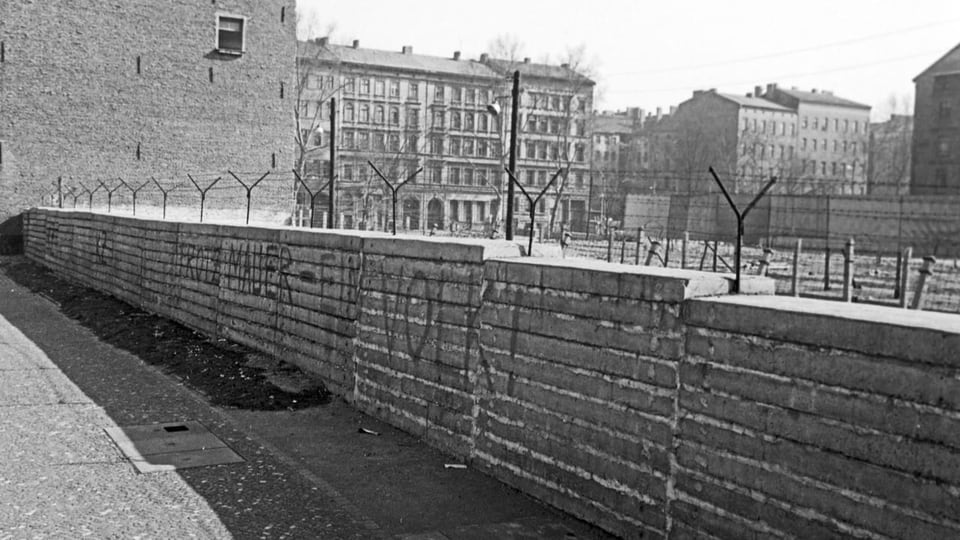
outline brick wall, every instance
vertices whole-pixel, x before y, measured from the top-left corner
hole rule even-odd
[[[174,179],[187,187],[171,193],[171,200],[196,197],[185,175],[188,171],[208,181],[215,177],[204,173],[226,174],[226,170],[264,173],[272,167],[274,153],[278,169],[287,170],[293,161],[289,148],[293,130],[292,92],[296,42],[294,0],[217,0],[213,2],[127,0],[120,6],[89,0],[54,2],[16,0],[0,2],[0,39],[3,43],[0,83],[0,222],[40,202],[40,195],[62,176],[66,186],[83,182],[93,189],[99,180],[114,181],[118,176],[138,185],[154,176],[166,183]],[[246,52],[238,57],[215,52],[216,17],[219,12],[247,16]],[[290,214],[293,187],[284,181],[258,187],[259,201],[270,200],[271,204],[259,209],[265,215]],[[210,207],[242,207],[245,198],[242,189],[233,189],[211,198]],[[150,187],[141,194],[140,204],[160,201],[159,192]],[[130,199],[129,191],[122,188],[116,196]],[[286,86],[283,100],[280,96],[281,84]]]
[[[58,272],[214,336],[226,337],[305,367],[365,411],[410,432],[534,496],[626,538],[843,537],[932,539],[960,537],[960,326],[956,316],[769,296],[725,297],[730,280],[714,274],[583,261],[518,258],[519,248],[507,242],[390,237],[378,233],[310,231],[161,222],[67,211],[33,210],[26,215],[27,255]],[[768,294],[774,285],[764,278],[746,280],[744,289]]]

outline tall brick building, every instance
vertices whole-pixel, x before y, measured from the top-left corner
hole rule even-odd
[[[915,78],[915,97],[911,181],[910,193],[922,195],[960,194],[960,44],[947,53]]]
[[[299,61],[304,84],[300,114],[302,126],[328,127],[328,98],[337,97],[338,197],[337,218],[344,227],[389,228],[390,215],[389,195],[368,161],[374,163],[394,184],[423,167],[423,172],[399,191],[398,228],[424,230],[434,227],[450,230],[484,230],[502,218],[510,113],[510,74],[517,69],[522,75],[521,128],[518,149],[518,178],[530,191],[538,191],[560,166],[569,171],[563,197],[549,195],[540,201],[537,223],[544,226],[558,199],[556,226],[563,222],[576,230],[586,230],[589,157],[585,120],[592,110],[593,82],[568,67],[498,60],[483,56],[476,60],[461,58],[459,51],[446,58],[415,54],[410,46],[393,51],[361,48],[358,40],[349,45],[339,45],[320,39],[300,44]],[[327,180],[328,156],[323,146],[329,143],[322,135],[311,140],[319,150],[304,146],[307,173],[316,177],[318,186]],[[526,200],[518,196],[515,217],[522,228],[528,220]],[[492,114],[487,105],[500,104],[500,114]],[[325,211],[327,207],[318,201],[317,212]]]
[[[186,173],[266,172],[275,166],[287,170],[293,161],[289,146],[294,121],[289,106],[296,47],[294,0],[216,0],[207,3],[188,0],[127,0],[117,5],[90,1],[68,2],[36,2],[13,0],[0,2],[0,222],[38,203],[42,192],[55,184],[57,178],[94,185],[100,180],[121,177],[135,181],[156,177],[186,181]],[[292,192],[288,182],[270,182],[257,195],[261,211],[278,215],[292,208]],[[228,198],[217,203],[228,206],[241,203]]]

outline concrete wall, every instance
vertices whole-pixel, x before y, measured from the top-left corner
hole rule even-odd
[[[316,374],[361,409],[406,430],[534,496],[626,538],[838,537],[935,539],[960,536],[960,361],[960,326],[956,316],[769,296],[726,297],[730,280],[721,275],[585,261],[520,258],[517,246],[499,241],[443,241],[372,234],[168,223],[64,211],[34,210],[27,218],[27,255],[58,272],[216,336],[226,337],[295,363]],[[773,282],[763,279],[746,281],[745,289],[769,294]]]
[[[674,510],[675,528],[693,537],[713,536],[722,538],[779,537],[832,538],[836,537],[937,539],[960,537],[960,327],[960,316],[906,311],[872,306],[850,305],[803,299],[726,297],[687,303],[684,319],[689,328],[680,378],[680,414],[676,444],[677,471]]]

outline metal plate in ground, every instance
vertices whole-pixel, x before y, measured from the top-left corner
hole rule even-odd
[[[245,461],[201,424],[197,422],[190,421],[120,427],[106,428],[106,432],[137,469],[140,473],[168,471],[184,468],[239,462]]]

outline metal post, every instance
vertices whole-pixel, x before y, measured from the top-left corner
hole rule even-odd
[[[621,244],[620,263],[623,264],[625,260],[626,238],[624,234],[621,238]]]
[[[759,275],[763,276],[767,276],[773,253],[772,249],[766,246],[763,250],[763,254],[759,263]]]
[[[717,272],[718,266],[718,240],[715,240],[713,243],[712,272]]]
[[[328,218],[327,223],[327,229],[334,229],[335,187],[334,179],[336,168],[336,101],[334,97],[330,97],[330,135],[328,144],[330,149],[329,170]]]
[[[917,310],[922,308],[924,290],[928,277],[933,274],[933,267],[936,262],[936,258],[932,256],[926,256],[923,260],[923,264],[919,272],[918,282],[915,291],[912,304],[912,309]]]
[[[852,295],[854,272],[854,262],[853,262],[855,246],[855,240],[851,237],[846,243],[844,256],[843,293],[842,298],[844,302],[852,302]]]
[[[899,307],[903,308],[907,308],[907,291],[909,279],[909,266],[912,255],[912,247],[908,247],[904,249],[902,257],[902,264],[900,272],[900,277],[899,288],[901,292],[899,299]]]
[[[776,182],[776,177],[772,177],[768,183],[764,186],[742,212],[737,207],[730,196],[726,188],[720,180],[714,169],[710,166],[709,171],[720,188],[728,203],[734,213],[737,220],[737,233],[735,257],[735,281],[732,288],[732,292],[737,295],[740,291],[741,273],[741,259],[742,245],[745,228],[744,224],[746,217],[755,205]]]
[[[665,250],[663,258],[663,263],[664,267],[668,267],[669,265],[670,254],[672,249],[671,240],[668,235],[665,244]]]
[[[62,176],[58,178],[57,182],[58,196],[58,207],[62,209],[63,208],[62,181]]]
[[[899,249],[896,255],[895,281],[894,285],[893,296],[894,299],[899,299],[901,295],[900,282],[901,284],[902,253]]]
[[[797,237],[793,258],[793,272],[791,282],[791,295],[795,297],[799,296],[799,275],[800,257],[802,246],[802,239]]]
[[[516,70],[513,76],[510,147],[509,160],[509,173],[515,177],[516,173],[517,147],[517,135],[519,119],[520,71]],[[508,182],[507,191],[505,237],[506,240],[513,240],[514,191],[514,187],[513,182]]]
[[[831,251],[829,245],[825,249],[824,274],[823,281],[824,279],[824,290],[826,291],[830,290],[830,259]]]
[[[652,240],[648,251],[647,256],[645,263],[646,266],[650,266],[654,258],[661,259],[659,252],[660,247],[661,243],[657,240]]]
[[[606,258],[607,262],[612,262],[612,257],[614,237],[614,231],[612,227],[608,227],[607,234],[607,254]]]
[[[641,250],[643,239],[644,232],[643,227],[639,227],[637,232],[636,247],[635,259],[634,264],[638,265],[640,264]]]
[[[689,240],[689,236],[690,236],[688,231],[684,231],[681,246],[681,259],[680,268],[685,270],[687,262],[687,252]]]

